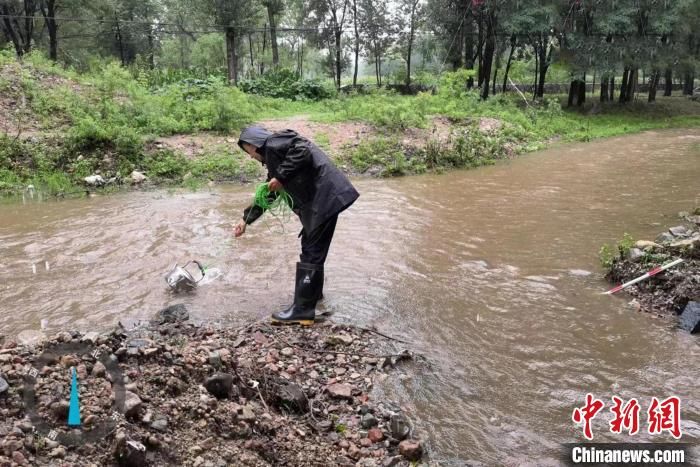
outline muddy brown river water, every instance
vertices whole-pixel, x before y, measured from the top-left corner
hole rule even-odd
[[[582,440],[581,429],[571,422],[571,413],[589,391],[608,404],[593,424],[596,441],[665,441],[670,437],[646,435],[645,411],[651,397],[681,397],[683,441],[700,442],[700,340],[677,330],[673,322],[633,311],[628,297],[600,295],[610,286],[602,278],[597,253],[602,243],[617,240],[624,232],[649,240],[676,221],[677,212],[700,205],[700,130],[673,130],[557,147],[488,168],[442,175],[356,182],[362,198],[342,216],[329,258],[324,309],[334,313],[334,320],[367,324],[406,340],[430,362],[426,367],[402,367],[377,388],[406,405],[429,444],[432,459],[442,465],[462,465],[473,459],[488,464],[555,464],[562,443]],[[104,329],[123,317],[146,318],[165,305],[185,301],[195,319],[237,323],[259,318],[286,304],[291,297],[293,269],[298,253],[296,219],[283,226],[273,220],[250,227],[244,238],[233,240],[230,227],[253,192],[250,186],[198,192],[141,192],[55,202],[0,203],[0,334],[11,335],[45,326],[49,329]],[[206,262],[212,276],[192,295],[182,298],[169,295],[162,277],[174,263],[192,258]],[[609,434],[607,427],[611,395],[641,399],[643,433],[633,437]]]

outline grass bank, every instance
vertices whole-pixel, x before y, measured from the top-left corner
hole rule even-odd
[[[484,165],[505,157],[542,148],[553,140],[582,141],[658,128],[699,126],[700,104],[681,97],[659,98],[655,104],[635,103],[624,106],[594,104],[577,111],[562,110],[561,97],[550,97],[536,104],[525,103],[517,93],[500,94],[483,103],[476,92],[464,90],[465,72],[449,73],[442,77],[438,94],[423,94],[413,97],[377,92],[367,95],[339,95],[319,101],[297,101],[246,94],[214,77],[204,80],[187,79],[164,85],[150,85],[148,71],[126,70],[113,63],[98,63],[89,71],[81,74],[58,67],[39,55],[30,54],[19,64],[11,53],[0,53],[0,191],[11,193],[31,184],[50,193],[72,191],[85,177],[98,172],[105,177],[126,177],[134,170],[143,171],[153,182],[196,186],[207,181],[247,180],[259,176],[260,168],[245,157],[234,144],[237,131],[248,123],[299,116],[327,127],[355,122],[367,127],[359,143],[342,145],[332,154],[348,172],[388,176]],[[210,134],[215,141],[196,154],[158,143],[158,139],[178,134],[194,137]],[[333,144],[335,139],[321,132],[307,135],[318,140],[321,146]],[[437,117],[447,129],[441,133],[434,130]],[[498,121],[483,129],[483,121]]]

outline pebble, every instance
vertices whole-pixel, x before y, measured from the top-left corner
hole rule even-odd
[[[376,443],[381,441],[384,439],[384,435],[381,429],[377,428],[373,428],[368,431],[368,438],[373,442],[371,443]]]
[[[290,347],[286,347],[281,350],[281,353],[283,356],[290,357],[294,355],[294,349]]]
[[[49,457],[54,458],[62,458],[64,457],[66,453],[65,449],[61,446],[54,448],[49,454]]]
[[[142,406],[142,401],[137,394],[130,391],[125,391],[124,412],[125,416],[133,418],[137,415],[139,411]]]
[[[204,385],[209,393],[218,398],[227,398],[231,392],[234,379],[233,375],[226,373],[217,373],[206,379]]]
[[[378,422],[378,421],[374,415],[370,413],[366,413],[362,416],[361,420],[361,424],[362,428],[368,429],[377,426]]]
[[[1,377],[0,378],[0,394],[2,394],[9,390],[9,384],[6,380]]]
[[[12,460],[17,464],[23,466],[29,465],[28,461],[27,460],[23,454],[19,451],[14,451],[12,454]]]
[[[104,364],[98,360],[93,367],[91,374],[95,377],[104,377],[106,373],[106,368]]]
[[[352,400],[352,386],[347,384],[339,383],[335,383],[328,386],[327,390],[331,397],[338,399],[345,399]]]

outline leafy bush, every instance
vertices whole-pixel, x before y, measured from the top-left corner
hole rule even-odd
[[[256,79],[241,81],[239,84],[239,88],[247,93],[263,95],[269,97],[284,98],[294,100],[317,100],[329,98],[333,96],[334,92],[318,80],[301,79],[297,73],[287,69],[281,69],[268,72]]]

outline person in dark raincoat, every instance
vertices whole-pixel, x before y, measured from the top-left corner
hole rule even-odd
[[[297,264],[294,302],[288,309],[272,314],[273,323],[295,323],[307,325],[314,323],[316,302],[323,297],[324,267],[339,214],[353,204],[359,195],[346,176],[332,163],[327,155],[314,144],[290,128],[273,134],[261,127],[253,126],[243,129],[238,142],[239,146],[252,157],[266,166],[268,173],[268,187],[271,193],[284,189],[292,198],[294,211],[299,217],[302,224],[300,260]],[[263,209],[253,204],[244,210],[243,219],[236,225],[234,233],[237,238],[244,233],[247,225],[252,223],[263,214]]]

